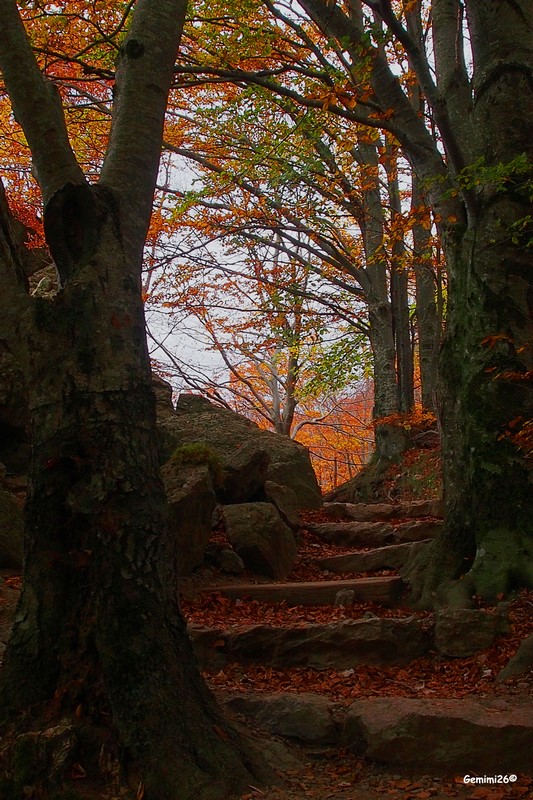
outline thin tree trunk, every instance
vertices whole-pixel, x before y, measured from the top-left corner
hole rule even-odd
[[[421,390],[422,408],[436,412],[437,373],[442,323],[437,308],[437,284],[434,265],[434,253],[431,244],[431,222],[429,208],[424,212],[423,219],[413,226],[414,265],[416,294],[416,314]],[[423,199],[419,191],[417,176],[413,174],[412,183],[412,207],[419,210],[423,204]]]
[[[393,325],[393,315],[389,292],[387,261],[383,251],[384,235],[383,209],[379,185],[377,152],[375,145],[361,144],[358,150],[360,163],[364,170],[362,178],[368,186],[363,193],[363,209],[364,217],[361,221],[366,260],[365,279],[365,297],[368,305],[369,335],[373,358],[374,390],[374,401],[373,416],[376,421],[375,435],[377,461],[397,458],[405,447],[405,437],[400,427],[386,422],[380,423],[381,419],[397,414],[400,410],[396,362],[396,350]]]
[[[404,240],[399,235],[401,228],[401,206],[400,193],[397,172],[397,160],[392,148],[389,144],[387,160],[388,191],[391,210],[391,223],[392,242],[391,249],[390,288],[396,355],[397,376],[399,400],[399,408],[402,413],[409,413],[414,408],[414,368],[409,305],[409,274],[405,264],[405,247]]]

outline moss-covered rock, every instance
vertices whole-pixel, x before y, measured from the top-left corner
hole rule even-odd
[[[194,395],[180,395],[175,413],[158,417],[159,445],[162,463],[166,463],[176,451],[184,458],[201,458],[201,462],[222,467],[222,483],[216,489],[219,501],[225,504],[253,501],[261,494],[266,479],[290,488],[295,492],[299,508],[316,508],[321,506],[321,495],[306,447],[287,437],[260,429],[255,423],[230,410],[215,405],[205,398]]]

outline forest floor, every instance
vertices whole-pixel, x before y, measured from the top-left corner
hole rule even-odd
[[[498,673],[516,652],[522,640],[533,633],[533,591],[522,591],[512,599],[509,610],[510,630],[489,648],[466,658],[444,658],[435,653],[416,659],[406,666],[358,665],[355,670],[316,670],[309,668],[276,669],[259,665],[228,664],[217,673],[205,673],[204,678],[220,700],[237,693],[267,694],[278,693],[316,693],[345,706],[360,698],[379,697],[427,698],[435,701],[464,698],[475,700],[497,698],[502,704],[532,700],[533,678],[532,674],[504,683],[497,682]],[[389,766],[381,766],[342,750],[301,746],[283,739],[287,763],[280,763],[279,749],[275,750],[284,784],[282,788],[251,788],[241,799],[292,800],[311,798],[318,800],[413,800],[460,798],[467,800],[496,800],[533,797],[533,776],[519,775],[514,783],[490,785],[464,783],[464,774],[438,774],[428,766],[428,774]],[[389,608],[358,602],[345,608],[329,606],[289,606],[285,603],[267,603],[245,598],[231,599],[223,595],[224,585],[267,581],[249,573],[237,578],[220,575],[216,570],[206,569],[183,581],[182,610],[189,622],[199,625],[232,629],[261,624],[282,627],[360,618],[374,613],[382,617],[416,617],[430,625],[433,614],[402,607]],[[428,499],[441,492],[438,449],[424,451],[409,451],[402,464],[391,467],[383,482],[381,502]],[[348,548],[326,543],[304,527],[301,533],[296,564],[286,581],[315,581],[325,577],[316,563],[321,559],[346,552]],[[304,524],[332,521],[321,510],[303,513]],[[268,743],[280,745],[280,739],[262,730],[261,747],[268,752]],[[391,575],[391,571],[382,570],[357,576]],[[328,581],[352,576],[328,574]],[[226,538],[222,528],[218,534],[220,543]]]
[[[309,668],[278,669],[257,665],[229,664],[216,673],[204,673],[205,680],[220,700],[236,693],[317,693],[341,704],[348,705],[358,698],[383,697],[432,698],[437,705],[439,700],[454,698],[499,698],[502,703],[533,698],[533,680],[530,676],[499,684],[495,679],[525,637],[533,633],[533,591],[522,591],[511,602],[509,614],[512,629],[486,650],[465,658],[444,659],[433,653],[403,666],[358,665],[356,670],[316,670]],[[471,800],[496,800],[533,797],[533,776],[520,775],[515,783],[498,785],[466,785],[461,774],[419,774],[410,769],[386,768],[337,749],[303,747],[283,740],[288,762],[280,770],[285,787],[265,789],[252,788],[242,799],[291,800],[310,798],[317,800],[400,800],[460,798]],[[371,612],[384,617],[417,617],[430,623],[430,612],[414,612],[406,607],[386,608],[370,603],[357,603],[346,608],[327,606],[289,606],[285,603],[266,603],[253,600],[227,598],[222,593],[223,585],[261,581],[257,576],[245,575],[238,579],[222,577],[207,570],[185,581],[182,609],[190,623],[227,629],[261,624],[283,627],[313,622],[326,624],[344,619],[358,619]],[[347,549],[325,544],[304,529],[296,566],[287,581],[306,581],[319,579],[315,561]],[[278,738],[263,731],[261,746]],[[322,512],[311,512],[306,516],[315,522],[321,519]],[[383,571],[364,575],[390,574]]]
[[[359,699],[377,697],[430,699],[437,705],[445,699],[494,699],[501,704],[531,701],[533,690],[531,674],[501,684],[495,679],[524,638],[533,632],[533,591],[522,591],[511,600],[509,610],[510,630],[487,649],[465,658],[444,658],[432,652],[404,666],[357,665],[356,669],[320,670],[303,667],[277,670],[267,666],[231,663],[216,672],[206,672],[203,677],[221,702],[240,693],[258,695],[315,693],[345,707]],[[281,785],[269,788],[252,786],[235,800],[393,800],[414,800],[460,798],[467,800],[497,800],[533,797],[533,776],[518,775],[515,782],[493,785],[465,784],[463,774],[438,773],[428,765],[428,772],[378,765],[339,748],[311,746],[281,738],[263,730],[252,729],[248,720],[230,711],[230,715],[266,756],[280,777]],[[285,603],[269,603],[245,598],[231,599],[223,595],[224,586],[268,581],[247,573],[237,577],[224,575],[215,569],[206,568],[183,580],[181,603],[186,620],[197,625],[235,629],[258,624],[280,627],[358,619],[372,613],[384,618],[416,617],[431,626],[432,616],[429,612],[415,612],[403,606],[388,608],[360,602],[348,607],[323,606],[289,606]],[[420,499],[436,493],[438,457],[434,452],[421,456],[411,452],[404,467],[397,467],[385,480],[383,500]],[[286,581],[301,582],[325,579],[316,562],[348,548],[326,543],[305,527],[300,536],[296,565]],[[20,577],[3,571],[0,575],[0,642],[6,641],[20,585]],[[77,796],[87,800],[108,797],[84,780],[76,780]],[[331,520],[320,510],[303,514],[304,526]],[[221,527],[215,536],[223,543],[226,537]],[[392,574],[384,570],[357,577]],[[327,580],[341,579],[348,576],[327,574]]]

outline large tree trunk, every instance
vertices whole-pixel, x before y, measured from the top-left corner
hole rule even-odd
[[[245,785],[250,777],[242,744],[220,715],[199,674],[178,606],[175,543],[169,537],[156,448],[155,411],[137,272],[123,251],[120,214],[111,194],[99,189],[80,189],[93,196],[95,213],[82,220],[96,244],[89,263],[51,300],[35,298],[33,333],[28,344],[32,355],[30,404],[33,446],[27,507],[24,583],[12,635],[6,650],[0,685],[0,713],[4,724],[14,724],[16,732],[48,729],[67,722],[73,729],[72,757],[93,778],[129,785],[133,795],[142,786],[146,800],[186,800],[190,798],[223,798]],[[15,780],[31,786],[66,778],[63,773],[52,775],[52,754],[44,768],[35,737],[22,737],[26,751],[31,741],[33,757]],[[62,199],[63,210],[72,200],[70,188]],[[31,708],[31,721],[17,721]],[[13,757],[20,762],[20,746]]]
[[[470,565],[462,585],[462,594],[494,599],[517,586],[533,586],[533,559],[531,463],[533,396],[531,381],[533,373],[533,278],[530,221],[533,215],[533,96],[531,78],[533,63],[530,34],[533,12],[524,5],[525,19],[510,6],[486,2],[467,4],[476,68],[475,78],[476,102],[471,115],[475,137],[472,144],[472,168],[464,174],[464,181],[478,187],[469,205],[466,225],[443,239],[450,276],[447,334],[441,355],[443,458],[447,510],[446,535],[435,544],[432,561],[412,564],[407,570],[416,600],[429,605],[435,588],[446,579],[460,577]],[[493,36],[496,5],[498,14],[498,37]]]

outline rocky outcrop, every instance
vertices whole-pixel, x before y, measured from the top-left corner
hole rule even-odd
[[[162,469],[162,476],[168,503],[168,520],[171,533],[174,537],[178,571],[178,575],[187,575],[203,562],[205,550],[211,535],[213,512],[217,503],[210,471],[208,465],[178,465],[170,460]]]
[[[249,569],[255,573],[277,579],[282,579],[289,574],[294,564],[297,552],[296,543],[292,531],[282,520],[275,506],[271,504],[258,502],[225,506],[223,513],[226,525],[226,533],[234,549]]]
[[[317,508],[321,506],[321,494],[312,468],[307,449],[290,438],[260,429],[256,424],[232,411],[215,405],[201,396],[182,394],[179,399],[174,414],[159,417],[158,422],[160,448],[163,462],[168,460],[175,448],[185,444],[200,443],[212,449],[221,461],[224,473],[221,486],[217,492],[222,503],[244,502],[259,499],[266,479],[293,490],[299,508]],[[249,481],[249,486],[240,488],[238,483],[243,480]],[[257,476],[251,481],[253,472]]]
[[[201,564],[210,536],[214,504],[219,504],[226,510],[222,514],[233,549],[251,571],[277,579],[284,578],[292,568],[296,554],[294,534],[300,527],[299,508],[318,508],[321,504],[321,495],[307,449],[286,437],[262,430],[251,421],[200,396],[182,394],[174,410],[171,387],[164,380],[154,377],[157,410],[159,443],[163,478],[170,508],[170,525],[176,539],[179,556],[180,574],[185,575]],[[215,565],[230,572],[239,569],[239,562],[230,554],[222,554],[224,565]]]

